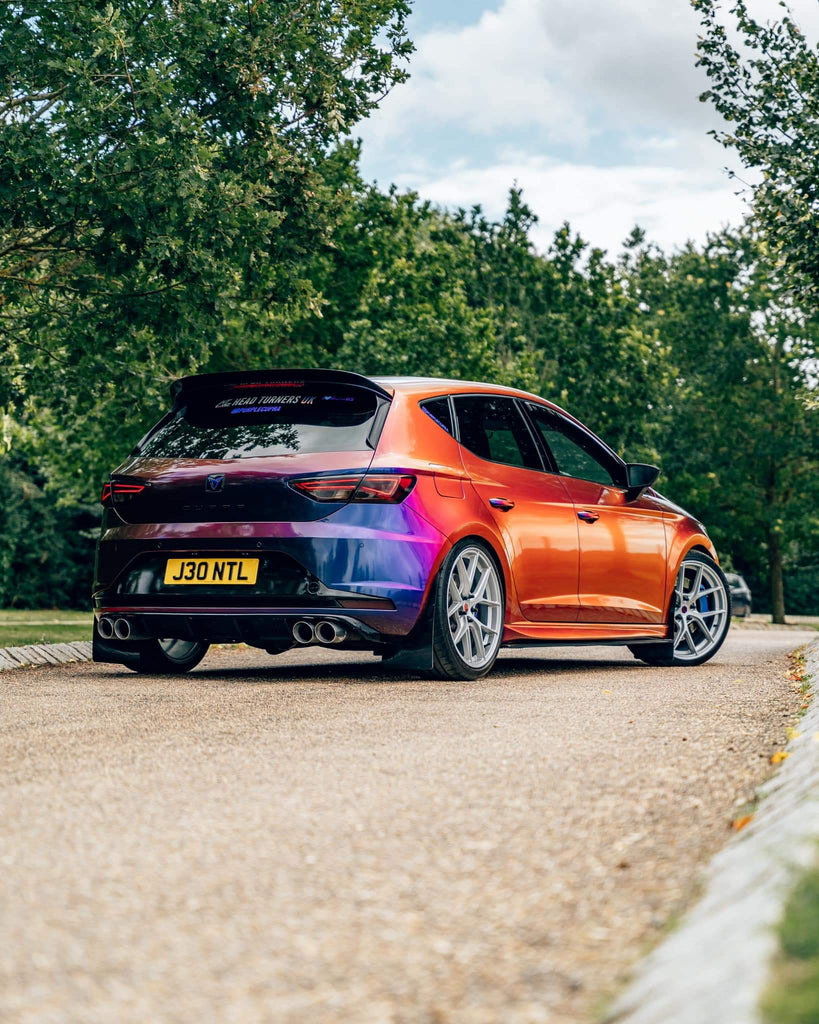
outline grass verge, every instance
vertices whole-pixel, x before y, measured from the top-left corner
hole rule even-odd
[[[764,995],[761,1008],[766,1024],[816,1024],[819,1020],[819,864],[803,876],[789,896],[779,928],[780,953],[774,963],[771,981]]]
[[[59,643],[91,639],[92,625],[92,613],[86,612],[51,610],[34,611],[16,610],[0,610],[0,648],[12,646],[22,646],[30,644]]]
[[[737,628],[760,629],[799,629],[819,631],[819,616],[787,615],[785,626],[773,624],[769,615],[755,613],[748,617],[732,617],[732,627]]]

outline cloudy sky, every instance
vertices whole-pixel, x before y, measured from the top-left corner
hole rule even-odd
[[[442,205],[467,207],[479,202],[492,216],[502,213],[508,188],[516,181],[540,219],[535,241],[545,249],[555,229],[565,220],[594,244],[616,250],[635,223],[643,227],[652,240],[669,247],[741,219],[744,203],[724,169],[728,165],[740,169],[734,157],[706,134],[718,122],[711,107],[697,100],[707,81],[694,62],[698,21],[686,0],[415,0],[409,31],[417,47],[410,66],[411,80],[393,91],[371,118],[355,128],[363,140],[364,177],[409,188]],[[793,0],[792,9],[807,32],[819,25],[819,0]],[[776,0],[750,0],[753,12],[764,19],[780,12]]]

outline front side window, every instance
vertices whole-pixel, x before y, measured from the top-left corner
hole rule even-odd
[[[614,459],[590,437],[547,408],[527,403],[527,410],[544,444],[560,474],[608,486],[618,486],[619,473]]]
[[[542,465],[534,440],[517,405],[511,398],[488,396],[455,396],[454,403],[461,444],[476,455],[486,460],[524,468],[542,470]]]
[[[367,389],[332,383],[304,382],[288,385],[242,386],[196,391],[183,398],[181,406],[162,421],[140,444],[138,454],[156,458],[231,459],[325,452],[366,450],[379,398]]]

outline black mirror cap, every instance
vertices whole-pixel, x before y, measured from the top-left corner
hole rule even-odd
[[[640,497],[644,491],[655,483],[660,473],[660,469],[655,466],[637,463],[627,465],[626,469],[627,475],[626,501],[633,501]]]

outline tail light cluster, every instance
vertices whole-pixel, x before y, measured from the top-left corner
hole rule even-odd
[[[129,497],[141,493],[145,488],[145,484],[137,484],[113,482],[106,482],[103,486],[101,497],[101,503],[104,505],[110,505],[114,499],[121,497]]]
[[[410,475],[371,473],[365,475],[305,478],[290,482],[292,487],[315,501],[331,503],[345,503],[350,502],[398,504],[407,497],[415,483],[415,477]]]

